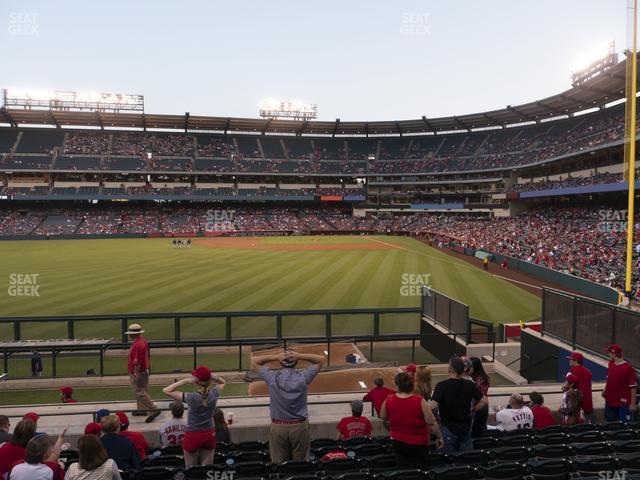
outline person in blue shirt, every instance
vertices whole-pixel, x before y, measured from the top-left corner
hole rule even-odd
[[[140,468],[141,464],[139,456],[135,447],[130,439],[119,435],[120,427],[120,420],[118,416],[114,414],[102,418],[101,423],[103,434],[100,440],[108,455],[116,464],[119,470],[136,470]]]
[[[271,421],[269,439],[270,454],[272,463],[278,464],[291,460],[304,461],[308,459],[310,448],[310,443],[307,402],[308,386],[326,363],[325,357],[320,355],[299,353],[292,350],[287,350],[277,355],[267,355],[252,358],[253,367],[268,386],[270,401],[270,411]],[[308,367],[299,371],[295,369],[299,361],[304,361],[310,363]],[[281,368],[271,369],[266,365],[273,362],[278,362]]]

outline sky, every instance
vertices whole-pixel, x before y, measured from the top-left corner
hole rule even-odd
[[[577,64],[593,56],[611,40],[616,40],[616,50],[622,52],[626,46],[626,0],[392,0],[293,1],[285,0],[180,1],[148,0],[67,1],[0,0],[0,88],[30,88],[144,94],[146,113],[257,117],[259,101],[269,98],[317,103],[319,120],[395,120],[456,115],[496,109],[540,99],[568,89],[571,85],[571,73]]]

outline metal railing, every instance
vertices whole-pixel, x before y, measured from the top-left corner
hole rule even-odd
[[[364,326],[352,334],[365,334],[380,335],[386,324],[383,320],[388,316],[402,314],[415,314],[417,332],[419,328],[420,308],[416,307],[401,308],[332,309],[331,309],[308,310],[260,311],[204,312],[176,313],[161,313],[98,315],[4,317],[0,317],[0,325],[4,330],[8,324],[13,332],[7,336],[15,341],[27,340],[28,335],[24,335],[24,329],[31,324],[49,324],[62,325],[68,339],[76,339],[77,328],[84,322],[117,323],[117,327],[111,326],[110,331],[124,343],[127,341],[126,332],[130,323],[139,323],[150,322],[157,326],[160,321],[158,329],[162,335],[169,335],[161,339],[166,340],[170,339],[176,342],[205,337],[200,335],[190,339],[185,334],[185,324],[195,320],[216,319],[215,325],[224,321],[224,325],[217,325],[222,334],[206,338],[208,339],[219,338],[227,340],[236,340],[244,336],[234,333],[235,329],[242,330],[240,319],[261,317],[262,326],[274,330],[264,337],[274,337],[280,340],[305,336],[304,329],[300,335],[286,333],[286,321],[298,317],[317,317],[314,323],[317,330],[323,330],[324,337],[331,338],[336,331],[345,326],[345,319],[353,320],[354,315],[364,320],[359,322]],[[148,337],[152,339],[160,339],[151,332],[147,332]],[[344,320],[340,326],[335,323],[340,320]]]

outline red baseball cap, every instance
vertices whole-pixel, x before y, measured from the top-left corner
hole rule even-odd
[[[584,359],[584,357],[582,353],[575,351],[571,353],[570,356],[566,357],[567,358],[577,361],[583,361]]]
[[[206,381],[211,380],[212,374],[211,370],[208,367],[204,366],[198,366],[192,373],[193,376],[199,381]]]
[[[580,382],[580,381],[579,377],[572,373],[568,373],[566,376],[566,381],[570,383],[571,384],[579,384]]]
[[[23,419],[29,419],[33,421],[35,423],[37,423],[39,419],[40,418],[38,414],[34,412],[27,412],[23,417]]]
[[[417,369],[417,367],[415,363],[410,363],[405,367],[405,371],[410,374],[415,374]]]
[[[610,344],[605,350],[606,352],[610,352],[615,354],[615,355],[619,357],[622,356],[623,350],[621,346],[617,344]]]
[[[64,395],[67,396],[71,396],[73,392],[73,388],[69,386],[65,386],[65,387],[60,388],[60,392]]]
[[[85,435],[90,434],[94,435],[98,435],[102,432],[102,428],[100,424],[95,422],[90,422],[85,426],[84,433]]]
[[[121,430],[126,430],[126,429],[129,425],[129,420],[127,415],[123,412],[120,411],[115,413],[118,417],[120,421],[121,426]]]

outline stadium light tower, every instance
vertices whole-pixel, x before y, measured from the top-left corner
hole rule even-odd
[[[576,87],[581,85],[592,78],[614,66],[618,63],[618,55],[615,50],[615,41],[609,41],[608,46],[600,45],[590,51],[586,52],[573,64],[571,77],[572,79],[572,86]]]
[[[277,118],[291,118],[295,120],[309,120],[317,118],[317,104],[294,101],[283,101],[270,99],[262,101],[258,104],[259,110],[259,115],[264,118],[276,119]]]
[[[84,92],[7,88],[2,91],[3,104],[4,108],[19,108],[31,110],[81,111],[86,110],[102,112],[102,111],[117,112],[123,111],[144,113],[144,99],[142,95]]]

